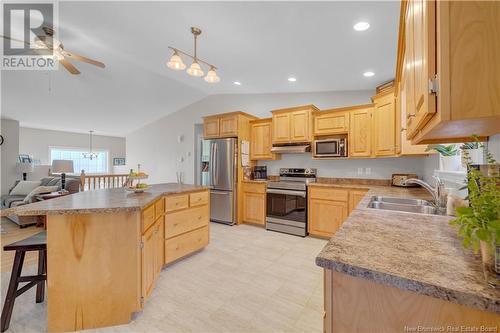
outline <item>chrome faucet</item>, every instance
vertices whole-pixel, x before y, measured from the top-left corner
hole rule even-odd
[[[444,183],[438,176],[432,176],[436,181],[435,187],[433,187],[427,183],[419,179],[413,178],[407,179],[403,184],[417,184],[421,186],[425,189],[432,195],[435,207],[442,211],[446,209],[447,201],[444,185]]]

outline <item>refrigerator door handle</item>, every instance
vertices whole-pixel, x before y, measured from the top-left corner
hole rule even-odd
[[[214,173],[213,177],[214,181],[213,185],[218,185],[218,175],[219,171],[218,169],[219,167],[217,161],[217,149],[218,145],[215,143],[214,142],[213,160],[214,170],[213,168]]]
[[[216,143],[212,142],[210,144],[210,148],[209,167],[209,185],[212,186],[214,185],[214,163],[214,150],[215,144]]]

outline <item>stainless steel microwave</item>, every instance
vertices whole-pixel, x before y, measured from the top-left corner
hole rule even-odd
[[[313,143],[313,156],[318,158],[325,157],[347,157],[347,138],[328,138],[330,139],[315,140]]]

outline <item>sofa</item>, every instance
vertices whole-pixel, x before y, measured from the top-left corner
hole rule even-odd
[[[18,179],[9,191],[9,194],[2,195],[0,199],[1,203],[1,209],[5,209],[26,204],[24,200],[26,196],[22,195],[12,195],[10,194],[16,185],[20,182]],[[76,193],[80,191],[80,179],[67,177],[66,179],[65,188],[68,192],[72,193]],[[61,190],[61,181],[60,177],[48,177],[41,179],[41,186],[58,186],[58,191]],[[7,218],[14,222],[22,227],[35,223],[34,218],[21,218],[21,219],[17,216],[8,216]]]

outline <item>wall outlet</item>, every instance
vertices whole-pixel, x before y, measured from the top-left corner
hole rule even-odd
[[[357,172],[358,175],[362,175],[363,173],[363,168],[362,167],[358,167]]]
[[[365,174],[367,175],[371,175],[371,168],[365,168]]]

